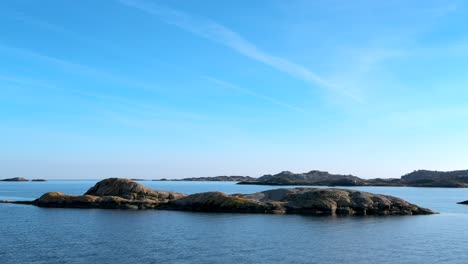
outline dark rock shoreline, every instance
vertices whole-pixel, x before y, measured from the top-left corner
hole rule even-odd
[[[420,215],[435,214],[429,209],[423,208],[396,197],[352,190],[329,188],[330,189],[304,188],[278,189],[250,194],[237,194],[229,195],[219,192],[208,192],[189,195],[174,192],[158,191],[149,188],[128,179],[110,178],[99,182],[83,195],[77,196],[68,195],[58,192],[50,192],[33,201],[0,201],[6,203],[29,204],[42,207],[77,208],[126,209],[148,209],[211,212],[242,213],[291,214],[318,215]]]

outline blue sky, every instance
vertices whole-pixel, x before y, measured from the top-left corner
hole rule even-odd
[[[208,1],[103,0],[57,1],[9,0],[0,3],[0,177],[55,178],[65,179],[119,177],[142,178],[173,178],[224,175],[246,175],[255,176],[287,170],[301,172],[317,169],[337,173],[353,174],[364,178],[397,177],[417,169],[453,170],[467,169],[468,151],[468,77],[468,7],[465,1]]]

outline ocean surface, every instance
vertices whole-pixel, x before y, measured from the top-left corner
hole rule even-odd
[[[131,211],[117,210],[40,208],[28,205],[0,204],[0,264],[51,263],[223,263],[445,263],[468,263],[468,205],[457,205],[459,201],[468,200],[468,189],[389,187],[359,187],[354,189],[397,196],[416,204],[440,212],[436,215],[424,216],[348,217],[319,217],[309,216],[177,212],[169,211]],[[97,181],[50,181],[46,182],[0,182],[0,199],[32,200],[49,191],[58,191],[71,194],[82,194]],[[157,182],[145,181],[140,183],[155,189],[182,192],[187,194],[206,191],[222,191],[228,193],[250,193],[279,187],[247,185],[239,185],[229,182]]]

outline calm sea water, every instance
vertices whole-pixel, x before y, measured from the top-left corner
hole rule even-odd
[[[138,211],[79,209],[48,209],[25,205],[0,204],[0,264],[25,263],[231,263],[443,263],[468,263],[468,206],[455,204],[468,198],[468,189],[384,187],[360,187],[355,189],[396,196],[441,213],[429,216],[359,217],[319,217],[288,215],[224,214],[162,211]],[[48,191],[59,191],[71,194],[83,194],[96,181],[50,181],[46,182],[0,182],[0,199],[31,200]],[[215,190],[230,193],[248,193],[275,188],[268,186],[238,185],[227,182],[140,182],[150,188],[190,193]]]

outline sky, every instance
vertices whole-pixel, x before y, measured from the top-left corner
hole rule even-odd
[[[286,170],[298,173],[319,170],[368,178],[397,178],[416,169],[445,170],[468,169],[468,3],[464,1],[442,0],[405,1],[267,0],[241,1],[71,0],[6,0],[0,3],[0,178],[15,177],[58,179],[97,179],[116,177],[157,179],[227,175],[246,175],[257,177]]]

